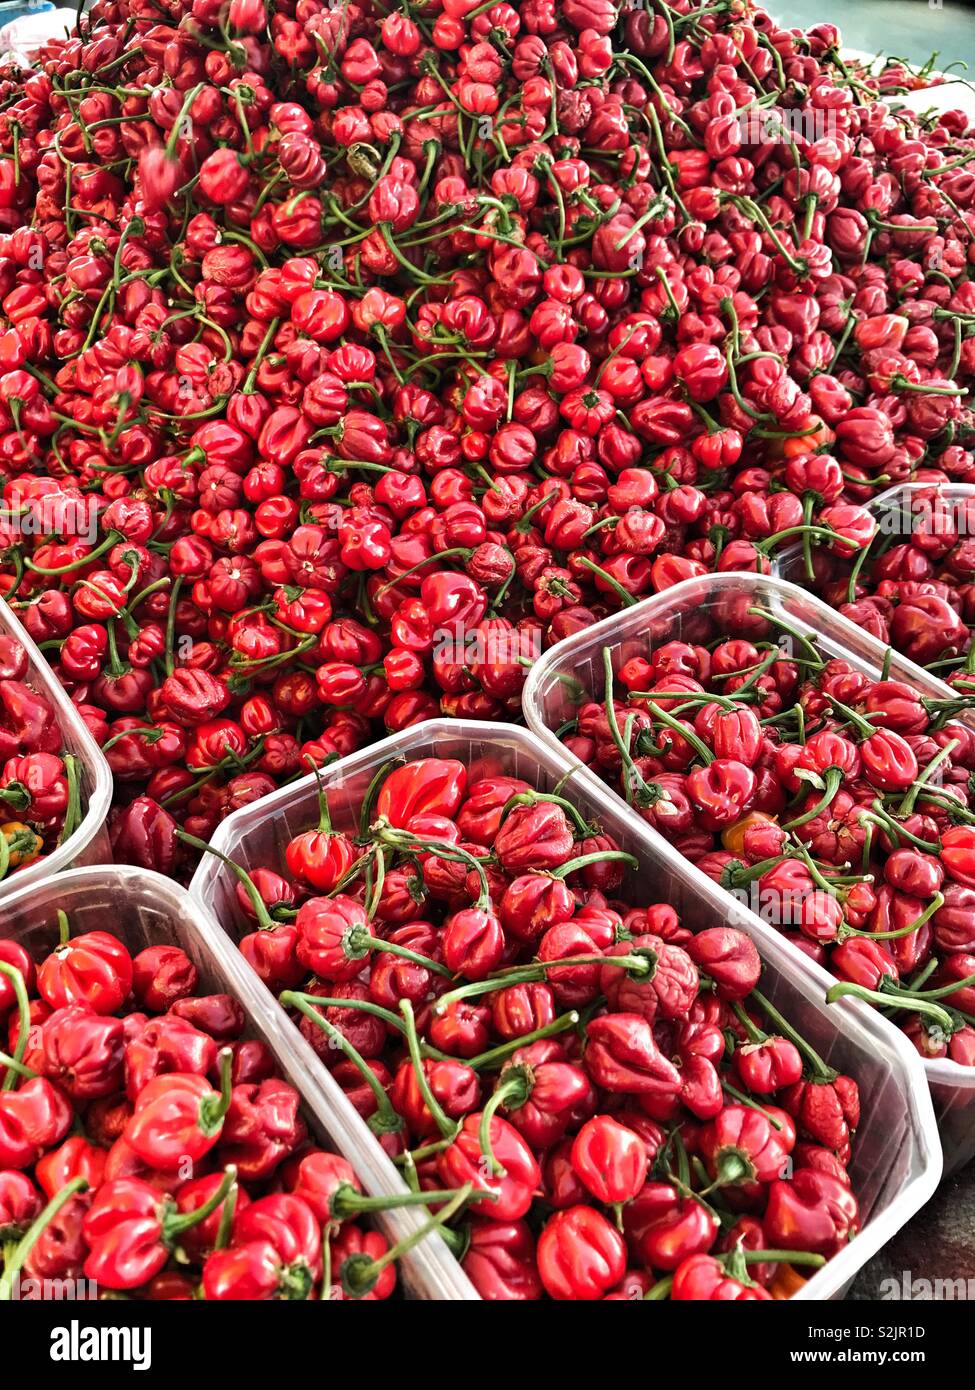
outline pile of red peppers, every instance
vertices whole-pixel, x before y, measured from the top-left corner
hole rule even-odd
[[[656,829],[728,889],[765,894],[793,943],[902,1024],[921,1054],[975,1064],[975,589],[968,507],[944,525],[941,486],[974,483],[975,139],[961,110],[915,116],[896,97],[939,79],[891,60],[877,73],[844,59],[836,27],[786,28],[751,0],[403,0],[97,0],[68,35],[0,71],[0,588],[104,750],[116,784],[110,828],[115,859],[186,880],[223,819],[305,773],[431,717],[519,722],[526,671],[546,647],[683,580],[715,572],[765,574],[798,545],[802,582],[954,688],[941,702],[900,681],[871,679],[744,602],[723,614],[724,627],[628,662],[562,735]],[[322,822],[289,843],[286,868],[231,866],[253,925],[240,950],[289,1009],[390,1154],[485,1298],[785,1298],[855,1233],[860,1215],[847,1172],[858,1109],[855,1080],[835,1075],[761,993],[756,949],[731,927],[691,935],[668,905],[626,901],[627,855],[565,800],[512,779],[471,779],[451,760],[424,760],[381,781],[353,838]],[[9,1251],[0,1297],[25,1273],[63,1268],[139,1297],[388,1297],[400,1250],[354,1216],[378,1210],[347,1163],[308,1141],[297,1100],[230,1000],[197,999],[191,963],[87,937],[38,962],[1,939],[0,1233]],[[84,815],[77,769],[14,641],[0,643],[0,878],[67,841]],[[925,483],[928,520],[891,536],[872,502],[892,484]],[[174,1178],[175,1144],[195,1173]]]
[[[691,933],[667,903],[627,902],[626,875],[637,863],[557,793],[539,792],[515,776],[478,775],[456,760],[426,758],[383,771],[363,807],[358,836],[333,831],[323,795],[320,826],[292,837],[285,848],[286,875],[264,866],[249,874],[228,859],[242,908],[254,923],[239,948],[293,1017],[417,1195],[433,1204],[452,1191],[470,1194],[464,1217],[446,1232],[476,1290],[486,1299],[785,1299],[857,1233],[860,1211],[847,1169],[860,1113],[856,1080],[836,1073],[760,992],[761,960],[751,938],[728,926]]]
[[[57,709],[47,695],[35,689],[30,676],[28,654],[19,640],[0,631],[0,828],[0,882],[14,875],[19,868],[40,862],[54,849],[68,841],[82,823],[86,809],[81,782],[81,772],[76,755],[67,751]]]
[[[863,505],[890,481],[975,477],[966,389],[975,361],[970,281],[975,149],[959,111],[919,120],[881,98],[927,81],[892,65],[876,78],[842,60],[835,28],[783,29],[750,0],[660,0],[632,9],[607,0],[380,4],[309,0],[98,0],[71,37],[47,43],[30,70],[0,69],[0,561],[6,597],[49,657],[108,756],[117,785],[116,857],[178,873],[161,848],[170,816],[204,839],[225,815],[318,763],[433,715],[517,719],[525,668],[544,647],[641,596],[710,570],[761,569],[799,533],[849,556],[871,538],[876,524]]]
[[[975,622],[975,493],[918,485],[884,500],[875,536],[853,559],[823,550],[810,551],[807,584],[856,625],[966,694],[975,691],[975,650],[970,629]],[[784,577],[800,576],[802,562],[798,555],[782,558]]]
[[[838,977],[830,999],[852,994],[889,1009],[922,1054],[975,1066],[975,814],[969,804],[975,761],[975,730],[957,717],[972,708],[969,694],[937,700],[886,674],[873,680],[849,660],[829,657],[812,638],[745,593],[727,596],[699,619],[696,641],[669,641],[625,662],[614,675],[611,650],[604,649],[605,700],[585,702],[562,734],[572,752],[611,781],[641,818],[705,873],[786,933],[795,946]]]
[[[363,1223],[367,1215],[404,1201],[366,1197],[350,1163],[310,1139],[297,1090],[280,1076],[268,1045],[245,1034],[245,1010],[228,994],[201,994],[197,969],[180,946],[150,945],[133,956],[119,938],[100,929],[72,937],[68,917],[60,912],[60,945],[36,961],[22,944],[0,939],[0,1023],[10,1051],[0,1055],[0,1234],[4,1251],[0,1301],[48,1296],[37,1290],[70,1280],[76,1289],[156,1300],[387,1299],[396,1288],[396,1261],[406,1250],[465,1205],[473,1188],[443,1193],[450,1209],[395,1247]]]

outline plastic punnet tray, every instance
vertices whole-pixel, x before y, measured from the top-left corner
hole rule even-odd
[[[377,1195],[399,1190],[395,1171],[387,1175],[385,1158],[342,1093],[324,1096],[294,1043],[291,1026],[283,1012],[262,988],[254,988],[257,979],[186,889],[162,875],[130,866],[104,865],[75,869],[0,901],[0,937],[23,942],[35,957],[52,949],[58,941],[57,909],[67,912],[73,935],[96,929],[113,931],[134,954],[150,944],[178,943],[198,966],[201,989],[230,994],[240,1002],[248,1018],[247,1033],[264,1041],[277,1059],[283,1075],[302,1093],[307,1120],[318,1141],[349,1159],[365,1189]],[[473,1290],[439,1237],[422,1242],[399,1261],[400,1282],[406,1293],[413,1298],[442,1300],[474,1298]],[[422,1222],[418,1213],[402,1213],[376,1218],[393,1240]]]
[[[63,751],[74,754],[77,759],[83,811],[82,822],[66,841],[45,857],[15,872],[0,882],[0,898],[75,865],[112,862],[112,852],[106,821],[112,797],[112,778],[107,760],[75,707],[34,642],[6,603],[0,602],[0,629],[22,645],[28,656],[27,684],[52,703],[61,732]]]
[[[865,506],[877,519],[882,531],[892,532],[895,538],[905,539],[910,533],[910,507],[913,498],[933,492],[959,511],[971,511],[971,517],[966,519],[966,527],[975,528],[975,485],[954,483],[908,483],[896,485],[879,494]],[[798,542],[772,556],[773,575],[816,592],[819,586],[849,576],[854,562],[828,552],[822,547],[814,544],[811,552],[815,569],[815,578],[807,576],[802,545]],[[872,549],[879,554],[875,540]]]
[[[871,1009],[854,1000],[828,1007],[821,984],[784,940],[765,927],[759,941],[765,968],[763,989],[831,1064],[852,1074],[860,1085],[863,1111],[851,1170],[865,1218],[862,1234],[809,1280],[796,1298],[822,1300],[841,1296],[860,1267],[927,1201],[940,1179],[942,1162],[933,1112],[918,1058],[907,1039]],[[515,726],[437,719],[413,727],[321,770],[322,781],[335,828],[352,830],[368,785],[382,765],[430,756],[459,758],[467,765],[469,778],[508,773],[546,791],[561,782],[561,794],[576,804],[587,818],[598,821],[641,865],[626,877],[621,894],[643,902],[671,902],[689,928],[699,930],[734,919],[735,903],[636,818],[588,772],[572,772],[565,753]],[[318,823],[317,784],[314,774],[230,816],[218,829],[213,845],[247,869],[263,866],[285,871],[284,850],[291,836]],[[212,855],[199,866],[190,890],[234,942],[249,928],[238,902],[235,877]],[[305,1043],[307,1063],[323,1096],[338,1089],[314,1051]]]
[[[630,657],[647,654],[653,647],[674,639],[700,644],[718,636],[734,636],[746,608],[756,604],[779,613],[790,625],[810,638],[825,655],[845,659],[872,677],[879,679],[889,648],[807,592],[779,578],[734,572],[686,580],[555,645],[532,666],[522,695],[527,725],[550,747],[564,749],[554,731],[561,727],[587,699],[601,700],[604,692],[603,648],[610,648],[614,673]],[[975,1154],[975,1069],[946,1059],[933,1059],[922,1063],[931,1090],[945,1157],[945,1173],[952,1173]],[[750,909],[729,897],[739,915],[737,922],[761,944],[777,937],[792,959],[807,964],[822,995],[835,980],[828,971],[813,962]],[[895,652],[890,656],[889,677],[910,683],[927,697],[945,699],[955,694],[943,682]],[[607,786],[607,792],[652,839],[668,843]],[[700,886],[711,882],[703,872],[688,863],[695,882]],[[586,768],[587,777],[598,776]]]

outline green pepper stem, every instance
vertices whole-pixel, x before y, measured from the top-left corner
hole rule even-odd
[[[275,924],[269,913],[266,905],[251,877],[243,868],[217,849],[182,829],[177,829],[175,833],[178,839],[197,850],[213,855],[231,871],[242,885],[246,892],[256,916],[259,930],[268,930],[274,928]]]
[[[84,1177],[78,1176],[66,1184],[47,1204],[18,1243],[6,1263],[3,1275],[0,1279],[0,1301],[11,1301],[15,1282],[24,1263],[40,1236],[59,1211],[76,1195],[86,1191],[89,1185]]]
[[[456,1136],[459,1127],[457,1122],[448,1117],[433,1092],[423,1063],[412,1004],[407,998],[400,1001],[400,1011],[404,1021],[407,1046],[419,1089],[425,1104],[442,1136],[446,1138]]]
[[[550,1023],[527,1034],[522,1035],[472,1058],[465,1063],[473,1069],[490,1068],[503,1061],[513,1053],[523,1047],[561,1033],[577,1025],[580,1018],[579,1013],[573,1010],[561,1016]]]
[[[913,786],[907,790],[897,810],[897,815],[903,817],[910,815],[913,811],[917,797],[922,787],[928,780],[931,774],[945,761],[959,744],[960,739],[951,739],[926,766],[921,772]]]
[[[16,1086],[18,1074],[22,1074],[22,1064],[29,1036],[30,1026],[30,1005],[23,973],[18,968],[0,960],[0,974],[10,980],[15,996],[18,1012],[18,1032],[12,1060],[12,1066],[8,1066],[1,1088],[4,1092],[10,1090]]]
[[[798,828],[817,818],[834,800],[839,790],[843,777],[843,773],[839,768],[831,767],[824,773],[824,781],[825,785],[822,797],[816,804],[801,815],[784,824],[781,828],[788,832]]]
[[[184,1232],[199,1224],[212,1214],[229,1195],[236,1186],[237,1170],[234,1165],[228,1165],[224,1171],[224,1175],[218,1187],[206,1202],[193,1211],[165,1217],[163,1221],[163,1230],[164,1240],[168,1243],[175,1243]]]
[[[374,1259],[364,1254],[350,1256],[342,1263],[341,1278],[343,1290],[350,1298],[362,1298],[374,1288],[383,1269],[401,1258],[422,1241],[445,1225],[466,1203],[474,1193],[473,1183],[468,1183],[457,1190],[453,1199],[435,1216],[416,1231],[395,1244],[381,1256]],[[477,1200],[494,1200],[496,1195],[487,1193]]]
[[[931,1019],[947,1037],[954,1031],[954,1024],[949,1014],[934,1003],[911,996],[882,992],[848,982],[840,982],[830,987],[826,997],[828,1003],[832,1003],[846,996],[850,996],[885,1007],[890,1007],[895,1001],[898,1007],[915,1012]]]
[[[758,989],[752,989],[751,995],[763,1013],[775,1026],[778,1032],[790,1040],[806,1057],[811,1064],[818,1079],[831,1082],[839,1074],[827,1065],[820,1055]]]
[[[602,862],[616,861],[625,862],[634,868],[639,868],[639,862],[634,856],[622,851],[614,850],[607,850],[586,854],[569,861],[552,872],[551,878],[562,880],[591,864]]]
[[[360,1053],[341,1031],[324,1018],[320,1012],[300,995],[287,992],[281,996],[281,1002],[292,1005],[324,1032],[332,1044],[339,1048],[355,1066],[372,1092],[376,1102],[376,1110],[367,1122],[374,1133],[396,1133],[402,1131],[405,1123],[393,1106],[382,1084]]]

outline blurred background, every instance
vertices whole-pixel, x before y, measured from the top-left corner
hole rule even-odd
[[[766,8],[782,22],[806,27],[823,22],[832,22],[840,28],[846,46],[872,53],[882,51],[923,64],[935,51],[945,64],[961,58],[971,67],[970,77],[975,81],[975,5],[968,0],[942,0],[940,7],[933,7],[925,0],[765,0]]]

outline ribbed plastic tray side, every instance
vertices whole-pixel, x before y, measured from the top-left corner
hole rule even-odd
[[[922,482],[898,484],[877,495],[866,504],[867,509],[877,517],[882,528],[891,525],[892,519],[914,496],[934,490],[942,498],[958,507],[975,502],[975,484]],[[775,576],[801,586],[810,585],[801,542],[784,548],[772,557],[772,569]],[[852,568],[852,562],[831,554],[818,546],[813,546],[812,554],[819,583],[848,576]]]
[[[14,873],[0,883],[0,898],[29,884],[36,883],[73,865],[112,862],[112,852],[106,822],[112,797],[112,778],[107,760],[69,697],[32,639],[6,603],[0,601],[0,628],[23,646],[28,656],[28,684],[49,700],[55,709],[65,751],[74,754],[78,763],[84,811],[82,822],[65,842],[44,858]]]
[[[889,648],[804,590],[779,578],[740,573],[725,573],[686,580],[555,645],[532,666],[524,688],[523,707],[527,724],[550,748],[564,748],[555,733],[587,699],[601,700],[604,692],[603,648],[610,648],[614,673],[628,660],[668,641],[706,642],[718,634],[736,636],[734,621],[745,616],[748,607],[761,606],[779,613],[792,627],[814,640],[824,654],[844,659],[874,678],[880,677]],[[975,1069],[942,1058],[922,1062],[932,1095],[944,1149],[946,1174],[953,1172],[975,1155]],[[944,699],[954,694],[946,684],[895,651],[889,659],[889,678],[908,682],[929,698]],[[759,916],[737,903],[744,927],[758,940],[778,939],[797,960],[801,959],[816,971],[823,991],[834,981],[827,971],[813,964]],[[605,788],[630,819],[655,838],[667,843],[609,787]],[[696,882],[711,882],[703,872],[689,865]]]
[[[859,1268],[930,1197],[941,1175],[941,1154],[931,1106],[916,1054],[903,1036],[874,1011],[857,1003],[826,1006],[825,991],[783,940],[766,928],[760,946],[766,965],[764,989],[830,1063],[858,1077],[864,1108],[852,1170],[866,1218],[863,1234],[808,1282],[799,1297],[817,1300],[840,1296]],[[530,733],[514,726],[439,720],[413,727],[323,770],[322,779],[335,826],[353,829],[364,793],[377,770],[387,763],[431,756],[460,758],[467,765],[469,778],[503,774],[516,776],[543,790],[562,782],[561,793],[577,804],[586,817],[597,821],[641,862],[625,889],[638,900],[671,902],[689,926],[699,929],[733,920],[735,904],[707,879],[703,885],[678,853],[628,814],[625,807],[586,770],[572,770],[563,748],[546,746]],[[246,867],[284,868],[284,849],[290,837],[317,821],[317,786],[313,775],[228,818],[218,831],[214,846]],[[199,868],[190,888],[234,941],[247,929],[232,875],[212,856]],[[323,1089],[332,1080],[316,1057]]]
[[[319,1142],[349,1159],[365,1189],[378,1196],[404,1190],[363,1123],[337,1086],[338,1097],[323,1096],[291,1035],[295,1030],[264,989],[256,989],[253,973],[188,891],[169,878],[130,866],[110,865],[77,868],[0,901],[0,938],[21,940],[36,958],[58,944],[57,908],[67,912],[74,935],[93,929],[111,929],[134,953],[153,943],[176,943],[185,949],[199,970],[202,990],[232,994],[244,1007],[249,1033],[262,1039],[275,1056],[283,1074],[302,1093],[306,1115]],[[431,1257],[424,1241],[399,1262],[403,1288],[411,1297],[438,1300],[473,1299],[475,1294],[438,1236],[441,1258]],[[392,1241],[409,1232],[422,1221],[416,1212],[392,1214],[400,1219],[376,1218]]]

